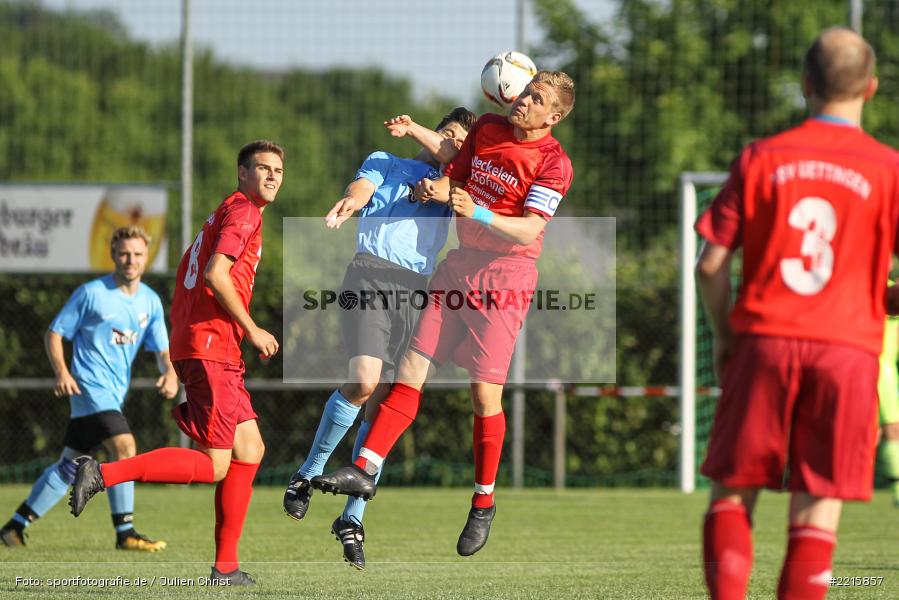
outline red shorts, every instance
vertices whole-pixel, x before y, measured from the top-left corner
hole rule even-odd
[[[515,256],[502,256],[464,249],[450,251],[446,258],[438,267],[429,285],[429,301],[422,313],[416,330],[410,342],[410,349],[429,358],[438,365],[450,361],[467,370],[472,381],[504,385],[518,334],[525,320],[536,285],[538,274],[534,260]]]
[[[177,374],[185,388],[187,401],[174,407],[171,413],[181,430],[198,443],[208,448],[229,449],[233,447],[236,424],[257,418],[244,383],[244,364],[230,364],[200,359],[184,359],[172,362]]]
[[[723,374],[723,392],[717,407],[706,459],[700,472],[729,488],[764,487],[783,490],[785,467],[789,468],[788,490],[806,492],[814,496],[852,500],[869,500],[872,493],[877,423],[877,400],[878,358],[869,352],[855,347],[817,341],[765,336],[742,335],[737,337]]]

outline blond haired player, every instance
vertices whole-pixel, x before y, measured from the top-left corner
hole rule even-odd
[[[46,469],[35,483],[28,497],[0,532],[0,538],[6,546],[25,546],[24,531],[62,498],[75,479],[75,458],[102,446],[112,459],[124,459],[136,455],[136,443],[122,409],[130,382],[131,365],[140,347],[155,353],[161,373],[156,385],[161,395],[170,399],[177,394],[178,382],[169,358],[169,343],[162,305],[158,295],[140,280],[147,264],[149,237],[140,227],[127,227],[115,230],[109,245],[115,272],[79,286],[51,324],[45,335],[46,352],[56,376],[55,396],[69,398],[71,411],[60,458]],[[109,502],[116,535],[116,549],[158,552],[166,547],[165,541],[153,541],[136,532],[133,525],[134,482],[124,482],[109,489]],[[63,338],[71,341],[73,346],[71,370],[64,361]]]
[[[448,360],[468,370],[474,421],[473,444],[476,482],[467,521],[455,547],[459,555],[471,556],[485,546],[496,511],[494,489],[506,429],[501,397],[514,347],[529,307],[524,303],[506,301],[535,292],[537,278],[536,261],[541,252],[544,230],[572,183],[573,171],[570,160],[551,130],[573,109],[575,92],[573,80],[563,72],[539,71],[518,98],[507,115],[485,114],[475,123],[460,150],[439,180],[422,179],[415,190],[421,201],[446,202],[455,214],[460,247],[450,252],[438,266],[429,285],[432,301],[426,306],[399,369],[397,379],[383,403],[355,463],[310,481],[316,489],[369,498],[377,491],[374,477],[391,448],[416,417],[429,371]],[[448,300],[451,294],[488,299],[482,304],[473,301],[471,309],[454,310]],[[494,304],[489,299],[504,295],[506,299]]]

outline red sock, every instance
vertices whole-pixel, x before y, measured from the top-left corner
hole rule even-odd
[[[252,487],[259,465],[232,459],[227,476],[216,486],[215,501],[216,522],[215,529],[216,557],[215,568],[224,573],[232,572],[239,567],[238,556],[238,546],[252,493]]]
[[[476,490],[482,490],[484,494],[477,491],[472,495],[472,508],[488,508],[494,504],[494,494],[493,490],[499,466],[506,427],[504,412],[486,417],[474,415],[473,442],[475,469],[475,480]]]
[[[814,527],[792,525],[789,530],[789,539],[787,551],[778,587],[777,598],[781,600],[820,600],[824,598],[830,586],[832,559],[836,541],[836,533]]]
[[[751,524],[744,505],[726,500],[718,500],[710,505],[705,517],[703,532],[703,553],[706,583],[712,600],[743,600],[745,596],[753,559]]]
[[[212,483],[214,479],[214,471],[211,457],[199,451],[185,448],[166,447],[140,454],[124,460],[101,464],[100,469],[106,486],[110,487],[123,482],[132,481],[166,483],[189,483],[193,482]]]
[[[420,403],[422,392],[412,387],[401,383],[396,383],[392,387],[388,395],[380,405],[377,415],[366,438],[363,448],[385,458],[397,440],[415,419]],[[368,461],[361,454],[354,463],[361,468],[365,468]]]

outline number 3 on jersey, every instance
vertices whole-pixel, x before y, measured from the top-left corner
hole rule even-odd
[[[188,267],[184,279],[183,284],[186,289],[190,290],[195,287],[199,273],[199,268],[198,259],[204,235],[204,230],[201,229],[194,242],[191,248]]]
[[[834,250],[830,243],[834,238],[837,227],[836,214],[832,205],[825,199],[813,197],[807,197],[799,201],[789,214],[788,220],[789,226],[804,232],[800,250],[800,257],[782,259],[780,263],[780,272],[785,284],[793,291],[801,295],[815,295],[823,289],[833,274],[834,258]]]

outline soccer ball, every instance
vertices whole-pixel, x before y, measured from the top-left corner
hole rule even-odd
[[[499,54],[489,60],[484,67],[481,74],[481,84],[483,92],[487,99],[505,109],[509,109],[519,95],[537,72],[537,68],[532,60],[522,53],[514,51],[508,51]]]

